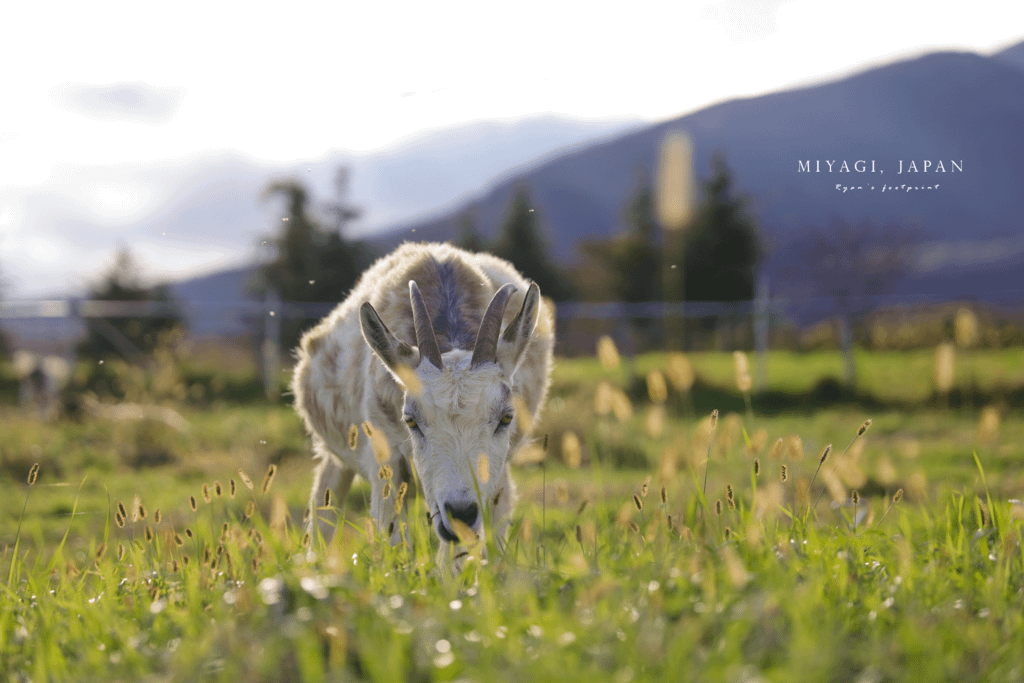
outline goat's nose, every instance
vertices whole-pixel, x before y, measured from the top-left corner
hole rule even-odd
[[[479,512],[477,503],[474,500],[469,502],[449,503],[445,503],[445,508],[450,518],[458,520],[471,529],[476,527]]]

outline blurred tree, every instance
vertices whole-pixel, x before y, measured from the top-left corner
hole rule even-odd
[[[501,228],[497,244],[493,248],[494,254],[511,262],[526,277],[531,279],[537,283],[542,293],[556,301],[566,301],[572,294],[571,288],[563,275],[554,263],[549,258],[546,245],[539,227],[538,215],[532,206],[527,189],[520,188],[513,199],[507,216]]]
[[[476,228],[475,222],[470,214],[466,212],[459,221],[460,230],[454,245],[471,252],[481,252],[487,250],[486,244]]]
[[[95,301],[128,302],[154,302],[158,304],[170,304],[170,314],[149,316],[86,318],[87,335],[77,348],[78,353],[83,357],[99,359],[121,356],[133,362],[141,360],[138,356],[150,354],[158,344],[162,335],[183,324],[182,315],[176,310],[166,286],[147,287],[143,284],[138,264],[128,248],[122,247],[117,251],[112,267],[88,290],[87,299]]]
[[[269,241],[274,256],[258,272],[250,286],[252,292],[264,296],[273,291],[285,302],[320,302],[333,303],[342,301],[372,259],[369,249],[362,242],[345,239],[345,232],[350,223],[360,215],[360,211],[348,202],[348,169],[341,168],[336,177],[336,201],[325,206],[325,213],[333,219],[333,225],[327,228],[311,211],[309,194],[303,184],[295,180],[276,181],[269,184],[264,193],[265,198],[281,196],[285,199],[285,214],[282,218],[280,233]],[[281,342],[284,348],[294,348],[304,330],[317,322],[318,316],[306,318],[288,318],[281,321]]]
[[[643,178],[637,191],[624,211],[623,219],[627,229],[623,234],[608,240],[586,241],[579,246],[586,263],[584,270],[591,272],[594,287],[588,286],[585,294],[588,298],[632,302],[658,301],[661,297],[661,282],[662,257],[659,243],[659,227],[654,215],[653,193],[649,180]]]
[[[717,154],[712,162],[713,176],[705,183],[703,196],[692,223],[687,227],[681,259],[683,265],[684,295],[686,301],[746,301],[754,298],[757,269],[763,255],[763,248],[755,223],[747,214],[748,199],[744,196],[734,196],[733,180],[722,156]]]

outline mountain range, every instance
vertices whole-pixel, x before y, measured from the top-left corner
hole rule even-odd
[[[912,230],[922,243],[914,272],[900,284],[897,292],[980,298],[995,296],[1018,274],[1024,277],[1024,116],[1024,42],[990,57],[964,52],[938,52],[862,72],[836,82],[756,97],[732,100],[612,139],[540,164],[499,184],[447,216],[409,223],[381,237],[379,244],[387,249],[405,239],[446,239],[456,234],[461,216],[472,216],[484,237],[494,238],[516,189],[528,189],[556,256],[564,263],[577,259],[576,246],[581,239],[610,236],[623,230],[622,211],[643,178],[654,176],[660,143],[668,131],[684,131],[691,137],[697,176],[708,177],[713,155],[722,154],[770,250],[764,271],[778,279],[787,268],[789,247],[836,216],[852,225],[870,219],[881,229]]]

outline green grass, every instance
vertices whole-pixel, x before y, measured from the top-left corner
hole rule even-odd
[[[367,487],[358,483],[345,506],[345,523],[332,545],[307,563],[300,523],[311,474],[299,423],[286,407],[220,405],[215,409],[177,406],[191,425],[186,434],[96,419],[45,425],[4,409],[9,431],[0,445],[6,495],[0,499],[0,679],[17,681],[543,680],[1011,680],[1024,676],[1024,555],[1020,543],[1024,506],[1014,503],[1024,482],[1019,463],[1024,421],[1006,410],[995,439],[978,435],[978,409],[893,411],[870,415],[855,405],[771,416],[722,412],[709,450],[706,415],[693,415],[684,397],[670,395],[660,433],[649,428],[650,403],[633,395],[632,416],[594,415],[595,385],[604,378],[626,391],[635,386],[628,369],[605,371],[593,360],[560,363],[551,409],[537,433],[551,435],[544,464],[514,468],[520,494],[507,547],[478,551],[455,581],[435,575],[432,539],[416,497],[410,501],[410,546],[393,547],[365,530]],[[881,393],[926,396],[929,372],[886,353],[861,357],[861,375]],[[830,359],[772,354],[772,388],[799,391],[831,372]],[[702,381],[730,392],[732,357],[724,354],[691,359]],[[1019,353],[977,359],[986,376],[1011,384]],[[126,456],[156,440],[171,458],[161,465],[125,469]],[[563,464],[560,437],[569,430],[580,437],[582,467]],[[148,516],[120,527],[113,518],[120,502],[130,511],[138,494]],[[797,434],[804,453],[770,454],[775,439]],[[662,355],[637,358],[633,368],[641,376],[665,363]],[[280,467],[266,494],[259,483],[269,462]],[[868,416],[872,427],[844,456],[843,451]],[[221,481],[222,495],[205,502],[201,490]],[[652,478],[640,511],[633,501],[648,474]],[[824,445],[835,446],[808,490]],[[33,487],[25,481],[33,461],[43,466]],[[243,487],[239,467],[255,480],[255,492]],[[706,472],[708,509],[700,502]]]

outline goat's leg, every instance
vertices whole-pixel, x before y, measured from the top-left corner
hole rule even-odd
[[[347,496],[356,473],[354,469],[343,464],[338,457],[329,451],[325,446],[321,445],[316,448],[320,460],[315,471],[309,506],[310,514],[307,530],[311,535],[311,546],[316,547],[321,538],[325,545],[329,544],[335,533],[339,518],[336,510],[340,509]],[[331,509],[325,509],[326,493],[329,488],[332,492]]]

